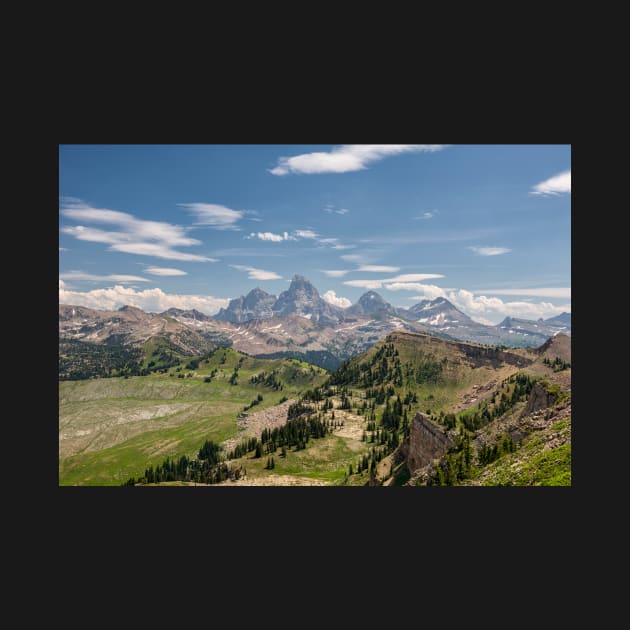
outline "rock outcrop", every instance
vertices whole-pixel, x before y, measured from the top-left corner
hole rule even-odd
[[[431,422],[425,415],[418,413],[411,422],[409,441],[407,448],[407,468],[412,472],[426,466],[444,455],[453,442],[452,438],[441,429]]]

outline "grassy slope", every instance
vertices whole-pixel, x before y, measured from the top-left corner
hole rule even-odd
[[[516,452],[504,456],[481,470],[477,478],[467,481],[462,485],[493,485],[506,486],[510,485],[539,486],[571,486],[571,419],[569,418],[555,423],[548,428],[525,439],[522,445]]]
[[[247,357],[230,349],[221,349],[195,371],[193,377],[180,379],[170,375],[191,372],[183,368],[178,373],[174,367],[166,375],[65,382],[59,384],[60,405],[59,409],[60,450],[59,476],[61,485],[117,485],[129,477],[141,475],[148,464],[161,462],[166,456],[195,455],[205,438],[220,442],[234,435],[237,431],[236,418],[239,412],[261,393],[265,400],[253,409],[260,410],[277,404],[283,396],[290,397],[325,380],[325,371],[300,361],[288,360],[266,360]],[[268,373],[275,368],[285,388],[281,391],[249,383],[250,377],[264,370]],[[243,359],[237,386],[230,385],[229,380],[239,359]],[[204,383],[202,379],[214,369],[219,371],[211,383]]]

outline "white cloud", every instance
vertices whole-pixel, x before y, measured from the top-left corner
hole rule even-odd
[[[571,299],[571,287],[547,287],[543,288],[532,288],[509,289],[477,290],[473,292],[477,294],[496,295],[531,296],[536,297],[559,298]]]
[[[60,280],[59,287],[59,303],[78,305],[104,310],[114,310],[128,304],[149,312],[160,312],[171,308],[194,309],[209,315],[216,314],[221,307],[227,307],[229,299],[198,295],[186,295],[168,294],[157,288],[138,291],[132,288],[118,285],[114,287],[83,292],[67,290],[64,282]]]
[[[498,323],[506,316],[534,320],[551,317],[566,311],[571,312],[571,303],[556,306],[546,302],[535,303],[521,301],[507,302],[495,297],[488,297],[484,295],[475,296],[473,292],[462,289],[445,289],[432,285],[405,283],[401,285],[389,285],[384,288],[391,290],[415,290],[420,291],[422,295],[413,296],[415,300],[430,299],[441,297],[448,299],[452,304],[479,322],[492,325]]]
[[[240,265],[231,265],[229,266],[241,271],[248,272],[248,279],[264,280],[268,280],[281,279],[282,277],[276,273],[271,271],[268,271],[248,266]]]
[[[336,244],[332,246],[332,249],[337,250],[345,250],[352,249],[356,248],[356,245],[342,244]]]
[[[331,304],[342,308],[346,308],[352,305],[352,301],[347,298],[336,295],[335,291],[329,290],[322,295],[322,298],[326,301]]]
[[[493,256],[505,254],[511,251],[511,249],[503,247],[478,247],[472,246],[468,248],[476,254],[482,256]]]
[[[347,274],[351,270],[319,270],[323,273],[329,277],[342,277]]]
[[[163,276],[178,276],[187,275],[187,272],[174,268],[170,268],[150,266],[145,269],[145,272],[152,275]]]
[[[419,299],[434,299],[438,297],[447,297],[446,291],[440,287],[433,285],[414,282],[394,282],[385,285],[384,288],[394,291],[404,290],[415,291],[419,291],[423,292],[423,296],[415,296]]]
[[[445,276],[441,274],[401,274],[394,277],[383,280],[383,282],[416,282],[425,280],[430,279],[442,278]]]
[[[145,243],[140,242],[136,243],[122,243],[113,245],[108,249],[116,251],[133,254],[151,256],[171,260],[176,260],[188,262],[217,262],[217,259],[207,257],[178,251],[157,243]]]
[[[59,247],[59,252],[65,251],[69,251],[68,249],[63,247]]]
[[[296,230],[293,232],[294,236],[298,238],[313,239],[318,239],[319,235],[318,233],[312,230]]]
[[[65,201],[60,213],[65,217],[76,221],[112,225],[119,229],[107,230],[81,225],[61,227],[60,232],[70,235],[79,240],[109,244],[109,250],[176,260],[203,262],[215,262],[215,260],[204,256],[178,251],[175,247],[198,245],[202,242],[187,236],[185,227],[164,222],[141,220],[128,213],[106,209],[94,208],[78,200]]]
[[[530,192],[531,195],[556,195],[568,193],[571,193],[571,170],[568,170],[552,177],[538,184],[536,184]]]
[[[400,267],[393,266],[371,265],[362,265],[357,268],[357,271],[367,272],[386,273],[390,273],[399,271]]]
[[[358,287],[370,289],[375,289],[382,288],[382,281],[377,280],[358,279],[360,280],[354,280],[344,281],[343,284],[349,286],[354,287]]]
[[[339,208],[341,209],[334,211],[337,213],[335,214],[344,215],[350,212],[350,210],[345,208]]]
[[[247,213],[248,211],[234,210],[218,204],[196,203],[177,204],[187,209],[197,216],[197,225],[206,225],[218,230],[232,230],[237,231],[241,229],[237,224]]]
[[[296,240],[296,238],[290,235],[286,231],[282,234],[277,234],[270,232],[259,232],[255,233],[253,232],[248,236],[243,237],[246,239],[257,239],[265,241],[278,242]]]
[[[70,271],[72,272],[61,273],[59,277],[63,280],[92,281],[95,282],[119,282],[123,284],[138,282],[147,282],[151,281],[145,278],[133,275],[116,274],[108,275],[102,275],[92,274],[80,271]]]
[[[438,212],[437,210],[430,210],[432,211],[427,211],[423,213],[423,214],[419,216],[413,217],[413,219],[418,220],[428,220],[433,218]]]
[[[366,258],[364,255],[360,254],[344,254],[346,255],[341,255],[340,258],[348,262],[358,263],[362,263],[366,262]]]
[[[364,279],[351,280],[342,282],[347,286],[360,287],[372,289],[384,288],[391,290],[416,290],[421,291],[430,285],[419,284],[417,281],[421,281],[426,279],[443,278],[443,274],[403,274],[389,278],[376,280]]]
[[[289,157],[280,157],[277,166],[269,171],[274,175],[330,173],[342,173],[361,170],[365,169],[371,163],[393,155],[412,152],[433,152],[441,150],[447,145],[397,145],[393,144],[387,145],[341,145],[328,152],[317,152]]]
[[[505,302],[498,298],[481,295],[476,297],[471,291],[460,289],[448,294],[447,298],[454,304],[473,317],[478,314],[485,315],[491,318],[497,323],[506,316],[528,319],[546,318],[557,315],[565,311],[571,311],[571,303],[558,306],[545,302],[536,303],[530,302]]]

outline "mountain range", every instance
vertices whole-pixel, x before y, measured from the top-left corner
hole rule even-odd
[[[216,346],[229,345],[242,352],[268,357],[301,355],[307,360],[327,368],[335,368],[344,360],[370,347],[393,331],[421,332],[448,339],[515,347],[536,347],[558,333],[571,334],[571,317],[568,312],[546,320],[532,321],[507,317],[499,325],[491,326],[476,322],[443,297],[422,301],[406,309],[392,306],[374,291],[368,291],[353,305],[345,309],[328,303],[304,276],[295,275],[288,289],[276,297],[257,287],[244,296],[232,300],[213,317],[195,310],[169,309],[159,314],[147,313],[136,307],[124,306],[116,311],[105,311],[70,305],[59,305],[59,330],[60,342],[72,340],[99,344],[141,347],[152,339],[158,338],[172,350],[185,356],[203,353]]]

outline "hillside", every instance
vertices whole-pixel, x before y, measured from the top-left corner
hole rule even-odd
[[[444,339],[428,334],[396,331],[330,373],[293,358],[265,359],[222,347],[145,376],[60,382],[60,483],[104,485],[127,482],[145,484],[310,485],[449,485],[520,484],[527,474],[532,484],[570,483],[571,339],[558,334],[538,349],[509,349]],[[200,459],[204,443],[214,459]]]
[[[225,440],[238,434],[238,415],[254,401],[253,410],[265,409],[275,406],[284,398],[295,398],[303,390],[318,384],[326,377],[326,372],[314,366],[290,359],[265,360],[247,356],[228,348],[219,348],[205,360],[167,369],[166,373],[135,377],[95,379],[59,383],[59,468],[60,484],[117,485],[132,475],[138,475],[147,464],[158,461],[166,455],[176,456],[195,452],[204,439]]]

